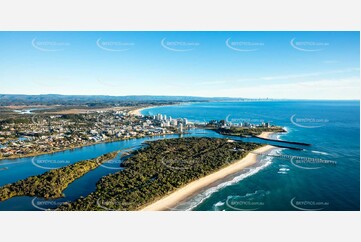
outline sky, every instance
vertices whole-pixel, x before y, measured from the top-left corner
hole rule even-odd
[[[262,98],[285,99],[360,99],[360,32],[226,32],[0,32],[0,94],[60,94],[83,95],[163,95],[219,97]]]

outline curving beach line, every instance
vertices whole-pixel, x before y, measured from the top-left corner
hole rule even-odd
[[[257,135],[257,137],[262,138],[269,139],[271,135],[275,133],[276,132],[263,132],[259,135]]]
[[[142,115],[141,113],[144,109],[148,109],[156,107],[160,107],[158,106],[147,106],[149,107],[144,107],[136,109],[130,111],[129,113],[136,116],[140,116]]]
[[[149,205],[140,210],[143,211],[163,211],[170,210],[168,209],[176,206],[176,205],[190,197],[196,194],[203,189],[211,185],[217,181],[223,179],[257,163],[257,155],[261,153],[267,152],[276,147],[270,145],[266,145],[253,151],[258,154],[250,153],[243,158],[222,169],[204,177],[190,183],[172,193]],[[267,137],[273,133],[271,132],[266,132],[269,134],[264,134],[265,137]]]

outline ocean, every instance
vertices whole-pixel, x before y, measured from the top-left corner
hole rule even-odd
[[[233,123],[256,123],[268,122],[273,125],[283,126],[289,132],[280,134],[272,138],[291,141],[310,143],[310,147],[303,147],[301,151],[286,149],[274,149],[269,156],[259,156],[259,162],[253,167],[204,190],[196,196],[179,205],[173,210],[219,211],[345,211],[360,211],[360,101],[250,101],[245,102],[188,103],[180,105],[159,107],[142,110],[142,114],[151,115],[159,113],[176,118],[187,118],[193,122],[206,122],[212,120],[226,120]]]
[[[311,143],[311,146],[303,146],[301,151],[277,148],[265,155],[259,155],[255,165],[206,188],[196,195],[179,204],[170,210],[219,211],[355,211],[360,210],[360,107],[359,101],[249,101],[240,102],[189,103],[178,105],[149,108],[142,111],[144,115],[164,114],[173,118],[186,118],[192,122],[204,122],[223,119],[233,123],[252,123],[256,124],[264,122],[285,127],[288,132],[274,135],[274,139]],[[144,141],[168,138],[176,138],[180,135],[162,136],[136,139],[99,144],[67,151],[34,157],[0,161],[0,185],[4,185],[27,177],[44,173],[49,169],[60,167],[117,150],[127,151],[139,148]],[[0,203],[0,210],[45,210],[54,208],[65,202],[70,202],[95,190],[96,183],[102,176],[119,171],[119,164],[109,162],[95,169],[69,185],[64,192],[65,197],[53,200],[44,200],[33,197],[15,197]],[[182,137],[225,137],[210,130],[193,129]],[[240,140],[264,143],[276,143],[254,138],[235,138]],[[57,163],[38,163],[42,161],[58,161]]]

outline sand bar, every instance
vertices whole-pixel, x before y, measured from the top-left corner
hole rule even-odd
[[[275,133],[276,132],[263,132],[259,135],[257,135],[257,137],[269,139],[271,135]]]

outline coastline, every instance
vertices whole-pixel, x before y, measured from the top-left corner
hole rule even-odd
[[[159,107],[168,106],[178,105],[178,102],[177,104],[165,105],[159,105],[147,106],[139,108],[137,108],[133,110],[129,111],[129,113],[136,116],[140,116],[142,115],[141,112],[145,109],[155,108]]]
[[[186,199],[195,195],[200,191],[218,181],[236,173],[250,166],[255,164],[257,161],[257,155],[252,152],[258,153],[262,153],[267,152],[276,147],[269,145],[265,145],[265,146],[258,148],[249,153],[242,159],[238,160],[226,167],[209,175],[208,175],[190,183],[166,196],[140,209],[140,211],[166,211],[175,206]],[[266,132],[270,134],[263,134],[267,137],[273,133],[271,132]]]
[[[187,103],[197,103],[195,102],[180,102],[182,103],[177,103],[161,105],[144,106],[144,107],[137,108],[133,110],[129,111],[129,113],[136,116],[140,116],[142,115],[141,112],[145,109],[155,108],[159,107],[172,106],[179,105]]]
[[[140,113],[145,109],[157,107],[159,106],[148,106],[146,107],[138,108],[130,111],[128,112],[132,115],[139,116],[143,115]]]
[[[259,135],[257,135],[257,137],[262,138],[269,139],[271,135],[275,133],[276,132],[263,132]]]

